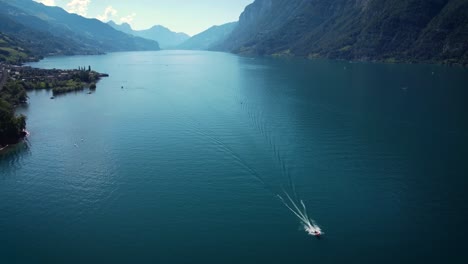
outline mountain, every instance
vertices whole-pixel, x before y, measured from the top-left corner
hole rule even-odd
[[[181,49],[194,50],[207,50],[214,46],[218,45],[224,41],[234,29],[237,25],[237,22],[228,23],[223,25],[218,26],[214,26],[192,37],[181,44],[177,48]]]
[[[19,63],[39,59],[43,56],[47,55],[62,54],[66,55],[77,54],[94,54],[98,52],[92,47],[88,48],[70,40],[54,36],[48,32],[35,30],[18,23],[4,15],[0,13],[0,61],[7,61],[11,63]],[[3,5],[0,1],[0,7]]]
[[[177,33],[172,31],[165,27],[158,25],[152,27],[152,28],[145,30],[133,30],[129,24],[125,23],[119,25],[112,21],[109,21],[108,24],[115,29],[119,30],[125,33],[135,36],[156,41],[159,43],[160,47],[164,49],[168,49],[173,48],[190,38],[190,36],[184,33]]]
[[[111,51],[150,50],[160,50],[157,42],[141,38],[130,36],[114,29],[106,24],[94,19],[85,18],[75,14],[71,14],[58,7],[51,7],[29,0],[18,0],[14,1],[0,0],[0,19],[9,23],[8,27],[1,23],[0,30],[21,41],[26,42],[32,41],[37,43],[50,44],[52,45],[47,52],[51,53],[66,54],[93,54]],[[18,27],[19,31],[13,30],[14,27]]]
[[[13,39],[7,35],[0,33],[0,62],[4,62],[13,63],[25,60],[28,56],[28,55],[15,39]],[[0,87],[2,82],[0,77],[0,85]],[[1,68],[0,70],[0,75],[1,77]]]
[[[142,37],[148,39],[155,40],[159,42],[162,48],[172,48],[180,44],[186,40],[190,38],[190,36],[184,33],[177,33],[172,31],[165,27],[158,25],[146,30],[137,31],[137,36]]]
[[[131,27],[128,23],[123,23],[120,25],[116,24],[115,22],[111,20],[112,21],[107,22],[108,25],[117,30],[123,32],[127,34],[133,35],[134,33],[133,29]]]
[[[468,64],[468,1],[463,0],[290,0],[257,0],[248,6],[242,14],[238,25],[224,42],[215,48],[242,54],[259,55],[278,55],[331,58],[336,59],[399,62],[436,62],[441,63]]]

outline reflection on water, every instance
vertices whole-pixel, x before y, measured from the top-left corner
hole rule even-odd
[[[30,156],[31,155],[30,144],[27,138],[26,138],[17,144],[8,146],[8,147],[1,151],[0,152],[0,167],[4,168],[6,170],[14,168],[20,168],[22,165],[22,161],[26,156]]]

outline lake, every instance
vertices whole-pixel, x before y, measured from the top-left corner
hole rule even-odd
[[[30,65],[35,67],[71,69],[90,65],[93,70],[111,74],[98,83],[97,91],[89,96],[86,91],[59,96],[53,101],[49,90],[29,92],[29,105],[17,110],[28,117],[29,138],[0,156],[0,263],[374,263],[442,263],[467,261],[466,244],[468,213],[468,116],[467,105],[468,69],[441,66],[356,63],[320,60],[249,58],[223,53],[192,51],[110,53],[100,56],[52,57]],[[309,215],[326,232],[321,239],[307,235],[296,216],[288,210],[276,195],[285,192],[304,201]]]

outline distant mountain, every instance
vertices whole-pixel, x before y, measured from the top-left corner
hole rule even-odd
[[[223,25],[218,26],[214,26],[192,37],[181,44],[177,48],[181,49],[196,50],[208,50],[214,46],[218,45],[224,41],[229,35],[237,25],[237,22],[228,23]]]
[[[47,53],[64,54],[93,54],[111,51],[148,50],[159,50],[159,46],[157,42],[141,38],[130,36],[114,29],[96,19],[89,19],[73,14],[68,13],[64,10],[58,7],[51,7],[29,0],[18,0],[12,1],[4,0],[0,0],[0,19],[7,21],[8,25],[0,23],[0,31],[25,43],[33,42],[36,47],[41,46],[43,47],[36,50],[42,50],[42,55],[50,55]],[[15,26],[18,30],[14,30]]]
[[[172,31],[165,27],[158,25],[146,30],[133,30],[129,24],[125,23],[119,25],[112,21],[109,21],[108,24],[115,29],[119,30],[125,33],[135,36],[141,37],[147,39],[154,40],[158,42],[161,48],[166,49],[173,48],[190,38],[190,36],[184,33],[177,33]]]
[[[262,55],[275,55],[317,57],[352,60],[366,60],[418,62],[430,62],[468,64],[468,0],[345,0],[256,0],[253,4],[249,5],[242,14],[238,25],[226,40],[215,48],[243,54]]]
[[[134,33],[133,29],[130,27],[132,26],[127,23],[123,23],[119,25],[115,23],[115,22],[111,20],[112,21],[107,22],[108,25],[117,30],[123,32],[127,34],[133,35]]]
[[[162,48],[172,48],[180,44],[191,37],[184,33],[177,33],[172,31],[165,27],[158,25],[146,30],[138,31],[136,35],[147,39],[157,40],[160,44]]]

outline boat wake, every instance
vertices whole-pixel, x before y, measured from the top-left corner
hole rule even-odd
[[[298,217],[305,230],[309,235],[319,237],[324,234],[319,226],[315,222],[315,221],[308,216],[307,211],[305,204],[303,200],[299,200],[300,206],[298,206],[298,203],[294,201],[288,193],[284,190],[284,194],[287,199],[282,196],[278,194],[277,196],[288,209],[297,217]]]
[[[237,163],[246,170],[249,174],[262,183],[262,185],[274,195],[278,197],[285,206],[288,209],[298,218],[305,232],[309,235],[319,238],[324,234],[321,229],[312,218],[309,217],[306,206],[303,200],[298,198],[296,190],[295,182],[291,174],[290,170],[281,154],[280,150],[275,142],[274,138],[266,132],[267,130],[263,122],[257,122],[254,114],[248,111],[249,115],[252,119],[256,127],[266,139],[271,147],[273,155],[280,166],[280,185],[283,186],[279,188],[271,182],[262,174],[256,170],[255,166],[251,166],[242,156],[231,147],[216,136],[214,132],[206,128],[201,128],[199,122],[187,112],[188,121],[186,123],[191,123],[191,132],[202,137],[209,139],[213,145],[217,147],[224,152]],[[286,188],[294,194],[294,200],[291,196],[284,188]]]

